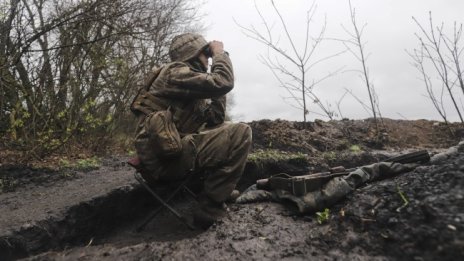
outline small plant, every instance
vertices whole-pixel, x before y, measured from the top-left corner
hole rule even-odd
[[[72,171],[68,169],[61,171],[61,175],[63,178],[67,178],[74,177],[75,173]]]
[[[13,189],[17,184],[17,182],[9,179],[7,178],[0,178],[0,193],[11,191],[13,190]]]
[[[89,170],[98,168],[100,166],[100,162],[98,158],[96,157],[91,157],[93,158],[81,159],[76,162],[76,168],[80,170]]]
[[[319,224],[323,224],[323,223],[327,222],[330,216],[330,210],[327,208],[325,208],[323,212],[316,212],[317,217],[317,221]]]
[[[337,156],[337,153],[333,151],[328,151],[330,152],[324,152],[322,155],[323,158],[327,161],[332,161],[336,160]]]
[[[399,212],[409,204],[409,202],[404,193],[399,187],[397,184],[397,191],[399,195],[403,202],[403,205],[402,205],[395,210],[398,212]]]
[[[358,153],[362,151],[361,147],[358,145],[354,145],[350,146],[349,150],[354,153]]]
[[[66,159],[60,159],[59,163],[60,167],[60,169],[65,170],[73,169],[76,170],[86,171],[99,168],[100,164],[100,160],[96,157],[90,157],[92,158],[80,159],[75,162],[72,162]],[[69,173],[68,172],[64,172],[65,174],[63,175],[68,175]]]
[[[306,161],[307,159],[307,154],[301,153],[300,152],[296,153],[292,153],[276,150],[262,150],[260,149],[248,155],[248,160],[256,163],[262,161],[266,161],[270,160],[275,161],[287,160],[302,161]]]
[[[65,159],[60,159],[59,164],[60,168],[70,168],[71,166],[71,164],[69,160]]]

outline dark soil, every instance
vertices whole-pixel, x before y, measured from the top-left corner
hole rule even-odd
[[[280,120],[273,121],[267,120],[256,121],[249,123],[253,130],[253,137],[255,148],[274,148],[286,151],[303,152],[310,154],[331,151],[342,151],[348,149],[353,145],[358,145],[365,149],[381,149],[398,150],[418,148],[440,148],[449,147],[455,145],[457,140],[464,138],[464,129],[462,125],[457,123],[448,126],[440,122],[424,120],[411,121],[384,119],[382,124],[379,125],[380,135],[376,135],[376,128],[373,119],[367,119],[365,120],[352,120],[332,121],[326,122],[317,120],[314,122],[303,123]]]
[[[131,169],[123,164],[125,158],[119,157],[106,160],[100,169],[87,171],[52,171],[15,167],[0,167],[0,178],[11,183],[0,196],[0,261],[27,257],[31,260],[201,260],[274,260],[278,259],[353,260],[461,260],[464,256],[464,152],[458,151],[439,161],[419,167],[414,171],[386,180],[375,182],[360,188],[344,200],[331,207],[329,219],[322,225],[317,222],[316,215],[299,216],[293,213],[291,207],[271,202],[242,205],[229,204],[229,216],[206,231],[191,231],[165,210],[140,233],[134,231],[155,206],[154,200],[133,180]],[[451,132],[440,123],[425,121],[387,121],[382,139],[373,134],[371,121],[316,122],[305,125],[290,121],[264,121],[252,122],[256,149],[268,148],[304,153],[308,156],[306,162],[287,160],[248,164],[240,188],[248,187],[256,178],[280,172],[288,172],[295,175],[319,170],[342,163],[348,167],[369,163],[412,149],[426,148],[435,153],[460,142],[460,125],[452,126]],[[179,196],[172,205],[187,214],[195,204],[185,196]],[[335,157],[320,156],[328,152],[334,152]],[[353,144],[359,146],[361,151],[350,149]]]

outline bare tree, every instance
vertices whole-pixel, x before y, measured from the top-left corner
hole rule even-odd
[[[10,0],[0,4],[0,132],[9,134],[12,140],[23,140],[22,144],[27,144],[28,152],[38,155],[57,148],[71,137],[85,135],[95,138],[111,137],[111,133],[127,119],[128,105],[140,84],[153,67],[167,61],[168,45],[173,36],[181,32],[200,29],[197,10],[188,0],[135,0],[131,1],[117,0]]]
[[[366,23],[359,27],[357,20],[356,13],[356,9],[352,5],[350,0],[348,0],[350,12],[350,17],[352,28],[352,30],[347,29],[346,27],[342,25],[344,31],[348,34],[350,38],[346,40],[341,41],[350,53],[360,62],[361,66],[361,70],[354,70],[358,72],[363,80],[368,94],[370,105],[367,105],[351,91],[347,90],[363,107],[367,112],[371,114],[374,119],[375,124],[377,133],[379,133],[379,122],[378,117],[381,117],[378,98],[377,94],[369,74],[369,69],[367,65],[368,60],[369,56],[365,51],[366,42],[364,41],[363,36],[364,31],[367,25]]]
[[[307,122],[307,114],[310,112],[308,104],[308,99],[317,105],[322,111],[324,116],[333,119],[334,112],[329,105],[324,103],[315,92],[316,85],[339,72],[341,69],[335,70],[320,78],[310,78],[311,71],[318,64],[342,53],[341,52],[317,59],[315,54],[323,41],[326,29],[326,19],[314,36],[310,34],[312,24],[317,7],[313,1],[306,14],[304,32],[301,34],[305,36],[303,41],[302,48],[297,48],[297,39],[290,34],[287,23],[273,0],[270,0],[271,5],[281,27],[280,32],[283,32],[285,41],[284,43],[280,41],[280,37],[275,37],[273,30],[273,26],[265,19],[255,0],[255,8],[265,28],[262,32],[254,26],[246,27],[237,23],[245,35],[268,47],[268,52],[259,56],[260,60],[270,69],[283,88],[287,91],[290,96],[285,99],[291,101],[291,105],[301,110],[303,114],[303,121]],[[285,49],[285,44],[290,46],[290,50]]]
[[[410,55],[412,58],[414,67],[416,67],[420,74],[421,78],[423,81],[427,92],[427,96],[432,103],[434,107],[446,124],[450,121],[448,121],[446,111],[443,105],[444,105],[443,99],[445,90],[445,86],[443,85],[441,86],[440,95],[436,94],[433,85],[432,81],[425,68],[425,58],[426,56],[424,52],[424,48],[422,47],[419,49],[414,49]]]
[[[456,86],[464,93],[463,71],[461,69],[461,55],[464,49],[460,42],[462,34],[462,24],[458,25],[455,23],[452,38],[448,37],[444,31],[444,22],[439,26],[433,25],[432,13],[429,11],[429,22],[428,29],[421,25],[417,19],[413,17],[413,20],[419,28],[419,33],[415,34],[419,42],[419,48],[408,53],[413,60],[413,64],[419,71],[426,88],[428,96],[437,111],[446,123],[448,121],[444,104],[444,93],[446,92],[462,123],[464,122],[460,106],[458,104],[458,95],[454,90]],[[429,67],[436,74],[441,86],[440,94],[438,95],[433,86],[433,78],[429,75],[435,75],[428,71]]]

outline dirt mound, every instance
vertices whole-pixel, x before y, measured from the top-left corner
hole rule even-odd
[[[254,121],[249,124],[253,130],[253,135],[254,147],[257,149],[275,149],[311,154],[330,151],[339,151],[347,149],[353,146],[359,146],[363,149],[393,149],[398,150],[406,148],[446,148],[455,144],[464,137],[464,126],[458,123],[447,125],[436,121],[420,120],[414,121],[383,119],[383,123],[380,127],[380,135],[376,135],[376,127],[372,119],[365,120],[353,120],[331,121],[326,122],[318,120],[304,124],[303,122],[293,122],[282,120],[272,121],[268,120]]]

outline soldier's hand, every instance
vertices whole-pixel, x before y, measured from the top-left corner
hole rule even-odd
[[[210,42],[209,45],[211,52],[211,53],[213,56],[215,55],[224,53],[224,46],[222,42],[214,40],[215,41]]]

